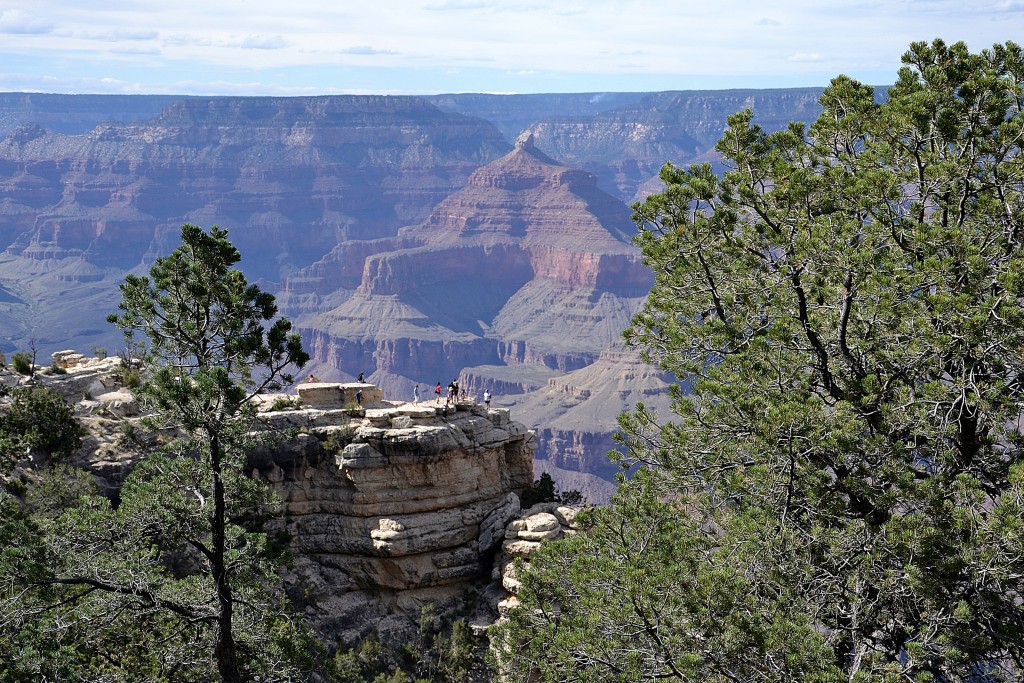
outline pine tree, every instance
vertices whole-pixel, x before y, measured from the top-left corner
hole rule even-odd
[[[639,243],[657,281],[626,337],[693,392],[674,391],[671,420],[640,408],[622,419],[628,464],[648,465],[645,475],[622,485],[613,505],[594,514],[584,535],[542,552],[523,579],[522,606],[503,633],[498,658],[513,680],[646,680],[757,681],[994,680],[1024,676],[1024,470],[1019,423],[1024,395],[1024,154],[1024,55],[1012,42],[973,55],[963,44],[913,43],[884,102],[877,102],[872,88],[844,76],[834,79],[821,98],[822,114],[808,130],[798,123],[770,135],[754,124],[750,112],[734,115],[717,148],[727,168],[720,178],[706,165],[661,170],[666,189],[635,207]]]

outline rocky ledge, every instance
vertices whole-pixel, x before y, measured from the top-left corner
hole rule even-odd
[[[398,646],[408,641],[421,608],[430,602],[440,611],[474,608],[465,598],[488,581],[491,568],[507,536],[506,525],[520,513],[519,494],[533,482],[534,433],[510,418],[509,409],[493,409],[466,399],[449,405],[433,401],[408,403],[385,400],[379,388],[369,383],[328,383],[312,381],[300,384],[295,393],[259,397],[262,431],[274,435],[248,456],[251,475],[268,483],[282,502],[282,514],[274,524],[290,541],[294,565],[285,578],[294,602],[305,609],[307,620],[329,641],[349,648],[370,635]],[[69,351],[54,354],[53,365],[63,372],[37,373],[37,382],[66,394],[89,433],[74,460],[95,473],[111,496],[146,449],[143,444],[133,447],[126,428],[140,418],[131,394],[114,378],[121,359],[89,359]]]
[[[521,559],[524,563],[528,563],[532,554],[541,547],[543,542],[561,539],[578,532],[576,517],[581,508],[553,503],[539,503],[520,514],[507,525],[501,551],[497,555],[492,573],[492,580],[500,583],[504,593],[496,607],[498,614],[503,618],[520,604],[516,595],[521,585],[516,573],[515,559]]]
[[[342,570],[355,587],[403,590],[455,582],[482,575],[481,559],[503,539],[505,524],[520,511],[517,494],[532,483],[533,435],[521,424],[511,420],[508,411],[465,402],[450,408],[430,403],[410,404],[379,401],[364,407],[299,406],[263,414],[264,420],[288,436],[252,457],[253,473],[269,482],[283,501],[285,525],[297,554],[326,567]]]

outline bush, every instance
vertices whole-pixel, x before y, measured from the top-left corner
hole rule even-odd
[[[5,441],[12,445],[19,454],[27,449],[52,456],[67,457],[80,447],[84,430],[73,414],[73,409],[59,392],[42,387],[21,387],[11,390],[11,405],[0,414],[0,441]]]
[[[142,382],[142,374],[140,370],[134,367],[121,365],[118,369],[114,371],[113,376],[121,385],[127,388],[132,389],[138,388]]]
[[[579,490],[558,491],[550,474],[545,472],[530,486],[525,489],[520,496],[521,508],[527,509],[538,503],[553,502],[569,505],[581,505],[585,501],[582,494]]]
[[[340,454],[353,440],[357,430],[351,426],[346,426],[331,432],[323,442],[322,447],[324,451],[330,454]]]
[[[12,357],[12,363],[15,371],[20,374],[27,376],[31,376],[33,373],[33,362],[32,355],[27,352],[21,351],[13,354]]]
[[[112,375],[122,386],[130,389],[134,389],[140,386],[142,382],[142,373],[137,359],[132,349],[128,348],[119,352],[120,364],[113,370]]]
[[[100,494],[96,480],[89,472],[63,464],[58,464],[44,470],[40,478],[27,492],[27,506],[34,512],[56,517],[66,509],[76,506],[82,496],[92,496]]]
[[[279,411],[290,410],[298,407],[299,403],[298,399],[286,397],[278,397],[273,402],[269,409],[269,412],[274,412]]]

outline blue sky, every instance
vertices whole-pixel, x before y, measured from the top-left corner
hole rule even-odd
[[[0,90],[75,93],[155,93],[204,95],[425,94],[448,92],[569,92],[819,86],[840,72],[873,84],[891,84],[899,67],[899,58],[911,41],[940,37],[949,42],[964,40],[975,52],[998,42],[1024,39],[1024,0],[932,0],[741,2],[734,0],[421,0],[205,0],[0,0]]]

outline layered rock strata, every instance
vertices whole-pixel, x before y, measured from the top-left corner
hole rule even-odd
[[[310,622],[330,642],[352,647],[371,634],[397,648],[416,635],[409,631],[424,604],[434,604],[441,611],[462,601],[468,588],[487,581],[495,553],[506,537],[506,524],[520,512],[519,493],[533,482],[533,434],[511,418],[508,409],[492,409],[465,400],[451,404],[387,402],[373,384],[305,382],[295,394],[258,396],[262,427],[277,434],[248,456],[251,475],[267,482],[282,502],[282,514],[272,525],[289,536],[295,565],[287,580],[292,596]],[[124,479],[155,443],[135,443],[129,434],[136,408],[130,393],[115,379],[120,358],[92,359],[69,350],[54,354],[55,361],[68,367],[65,373],[38,375],[36,382],[68,395],[88,433],[82,448],[71,461],[95,473],[106,493],[115,498]],[[13,385],[20,379],[0,366],[0,383]],[[358,389],[369,400],[362,406],[353,405],[347,398]],[[116,409],[115,395],[124,397],[125,412]]]
[[[102,321],[106,313],[117,308],[117,282],[130,270],[174,249],[182,222],[225,226],[246,259],[242,265],[250,279],[265,278],[273,282],[324,257],[339,244],[394,235],[401,226],[423,220],[437,203],[463,185],[470,171],[508,151],[509,146],[497,129],[481,119],[445,113],[417,98],[344,96],[281,98],[181,98],[159,101],[165,107],[148,121],[130,115],[131,123],[102,123],[71,135],[43,128],[58,123],[31,102],[0,98],[0,104],[37,115],[0,135],[0,322],[5,332],[0,351],[34,338],[47,353],[65,344],[119,345],[121,335]],[[112,116],[126,110],[109,99]],[[83,125],[92,117],[82,112]]]
[[[286,306],[295,313],[322,373],[344,378],[371,367],[371,379],[392,395],[410,395],[413,384],[445,383],[469,366],[537,365],[561,372],[579,369],[596,361],[602,349],[616,339],[648,290],[653,278],[623,228],[629,224],[628,208],[596,187],[594,176],[554,161],[537,150],[529,133],[523,134],[510,154],[473,172],[466,187],[437,205],[423,223],[402,229],[396,238],[334,251],[329,258],[285,281]],[[303,292],[315,290],[316,277],[344,284],[345,278],[331,273],[362,273],[358,285],[346,291],[343,303],[317,315],[303,315]]]
[[[519,559],[528,564],[531,555],[539,549],[544,542],[558,540],[578,532],[576,517],[581,508],[553,503],[540,503],[524,511],[508,524],[500,553],[497,555],[492,573],[492,579],[499,583],[505,592],[495,607],[499,616],[506,617],[511,609],[516,608],[520,604],[516,595],[521,585],[516,573],[515,561]]]
[[[401,591],[460,583],[485,575],[482,560],[503,538],[505,525],[519,510],[517,493],[532,482],[533,435],[521,424],[510,419],[509,412],[463,402],[450,409],[424,404],[388,404],[356,411],[338,406],[331,408],[321,403],[315,407],[300,407],[261,415],[273,428],[299,430],[289,438],[251,458],[254,473],[269,482],[283,501],[285,524],[296,555],[303,558],[304,571],[320,576],[337,571],[345,576],[343,586],[353,589]]]

